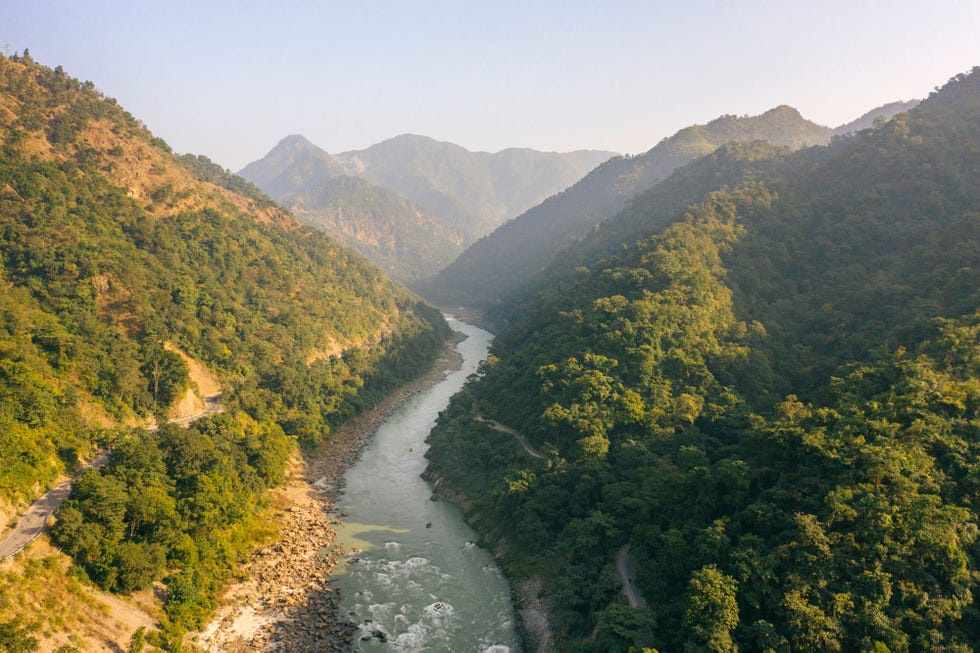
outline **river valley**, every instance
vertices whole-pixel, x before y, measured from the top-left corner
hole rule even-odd
[[[412,398],[381,425],[346,475],[346,488],[337,500],[337,508],[347,514],[338,532],[338,542],[351,553],[346,564],[335,570],[334,585],[343,591],[342,612],[360,626],[354,641],[362,650],[420,651],[425,650],[482,651],[504,652],[520,650],[508,583],[489,552],[475,545],[476,535],[453,505],[431,500],[431,488],[420,476],[426,465],[424,442],[438,414],[485,357],[492,337],[487,331],[452,319],[451,326],[468,337],[456,346],[463,359],[461,368],[434,386]]]

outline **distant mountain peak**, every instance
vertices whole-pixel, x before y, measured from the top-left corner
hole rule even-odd
[[[331,160],[335,158],[325,150],[316,145],[301,134],[294,134],[285,137],[276,144],[267,156],[276,157],[290,157],[293,161],[306,157],[313,157],[324,160]]]
[[[403,133],[364,149],[331,155],[297,134],[285,137],[265,157],[248,165],[239,173],[309,223],[317,225],[359,249],[384,268],[406,279],[430,275],[453,259],[462,248],[528,208],[567,188],[615,153],[585,150],[567,153],[542,152],[527,148],[510,148],[496,153],[474,152],[458,145],[417,134]]]
[[[784,114],[796,116],[802,118],[802,116],[796,108],[785,104],[781,104],[763,113],[762,116]]]
[[[299,166],[308,168],[318,176],[330,178],[340,177],[346,174],[343,166],[336,158],[301,135],[295,134],[283,138],[263,159],[250,163],[238,173],[273,195],[281,193],[284,188],[293,184],[287,179],[282,179],[283,175]]]
[[[793,120],[803,122],[813,122],[806,119],[796,108],[785,104],[781,104],[761,114],[760,118],[770,119]]]
[[[272,151],[288,148],[293,149],[311,149],[322,150],[301,134],[293,134],[287,136],[280,140],[278,144],[274,147]]]

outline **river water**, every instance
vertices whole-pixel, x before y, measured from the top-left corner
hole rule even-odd
[[[342,612],[361,625],[354,642],[362,650],[485,652],[498,653],[520,650],[509,586],[489,552],[474,545],[478,535],[465,523],[459,510],[450,504],[431,500],[431,486],[420,477],[426,466],[424,442],[439,413],[486,356],[492,335],[476,327],[450,318],[450,325],[468,337],[456,347],[463,358],[462,368],[433,387],[416,395],[384,422],[346,475],[346,487],[337,504],[347,514],[337,536],[342,546],[361,549],[350,556],[353,560],[337,569],[333,583],[343,591]]]

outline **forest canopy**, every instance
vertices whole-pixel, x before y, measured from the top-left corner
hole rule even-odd
[[[442,415],[431,437],[430,471],[470,497],[474,523],[500,547],[512,578],[543,577],[562,645],[569,650],[626,650],[631,646],[674,650],[969,650],[980,638],[975,594],[978,563],[977,465],[980,436],[980,70],[958,77],[915,109],[871,130],[793,155],[761,143],[722,148],[656,186],[554,263],[528,291],[514,296],[497,310],[498,323],[506,324],[484,368]],[[613,557],[626,543],[637,564],[637,583],[649,607],[627,607]],[[531,457],[514,438],[491,429],[484,420],[493,419],[523,434],[544,458]],[[700,184],[701,197],[677,207]]]

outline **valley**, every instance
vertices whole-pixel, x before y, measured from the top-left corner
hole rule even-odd
[[[276,650],[675,651],[970,651],[980,639],[978,588],[980,513],[980,68],[956,75],[923,100],[884,104],[835,128],[816,124],[788,105],[691,124],[634,157],[603,150],[482,152],[410,133],[335,155],[294,134],[236,174],[202,155],[181,154],[92,84],[36,62],[27,51],[0,57],[0,496],[6,539],[0,541],[0,650],[85,651]]]

